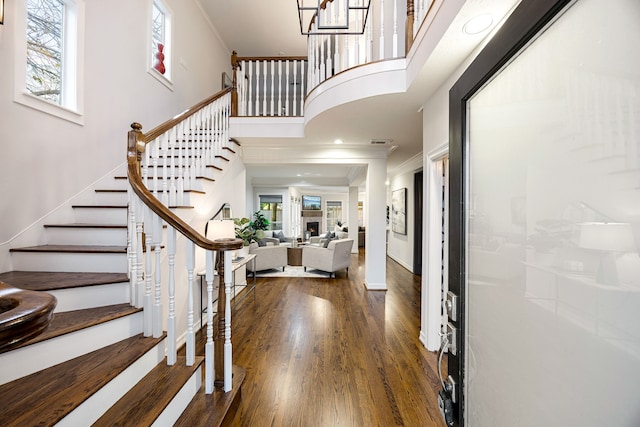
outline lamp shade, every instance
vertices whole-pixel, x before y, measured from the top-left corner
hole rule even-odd
[[[207,239],[214,240],[226,238],[235,238],[235,226],[233,220],[209,220],[207,227]]]
[[[634,251],[635,247],[635,243],[632,229],[630,223],[616,223],[591,222],[580,224],[580,234],[578,246],[582,248],[605,251],[622,252]]]

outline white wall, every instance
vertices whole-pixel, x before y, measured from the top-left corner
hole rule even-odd
[[[0,26],[0,109],[2,116],[0,130],[0,157],[4,160],[0,172],[0,216],[3,221],[0,230],[0,242],[4,242],[4,254],[12,239],[39,219],[103,175],[125,161],[126,134],[132,121],[141,122],[146,131],[220,89],[220,73],[229,70],[229,52],[219,41],[195,1],[165,0],[173,11],[173,92],[147,73],[147,23],[150,1],[113,0],[108,2],[86,1],[84,127],[13,103],[14,37],[15,26],[13,2],[6,3],[5,25]]]
[[[413,250],[415,225],[414,208],[415,204],[414,189],[414,172],[409,172],[395,176],[391,179],[388,187],[387,204],[390,210],[390,217],[388,227],[388,244],[387,255],[394,260],[410,271],[413,271]],[[398,190],[406,187],[406,235],[396,233],[392,231],[391,216],[391,196],[393,191]]]

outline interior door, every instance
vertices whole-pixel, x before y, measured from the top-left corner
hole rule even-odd
[[[450,230],[449,289],[459,297],[456,320],[449,321],[455,351],[448,359],[455,424],[473,426],[640,426],[640,271],[640,56],[636,45],[640,37],[640,4],[637,0],[599,1],[523,0],[499,32],[450,91]]]

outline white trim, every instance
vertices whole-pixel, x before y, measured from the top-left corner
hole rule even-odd
[[[435,351],[440,348],[440,341],[441,311],[440,302],[441,298],[440,277],[441,262],[440,255],[440,246],[442,202],[440,198],[442,181],[438,173],[437,163],[448,156],[449,150],[449,145],[448,141],[428,153],[425,161],[427,182],[425,189],[426,213],[424,221],[423,241],[426,242],[425,252],[423,256],[423,265],[427,265],[426,274],[422,274],[421,328],[420,339],[428,350]]]

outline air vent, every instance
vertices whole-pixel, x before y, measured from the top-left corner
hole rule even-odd
[[[374,140],[370,140],[370,144],[373,145],[386,145],[391,143],[393,141],[389,139],[372,139]]]

